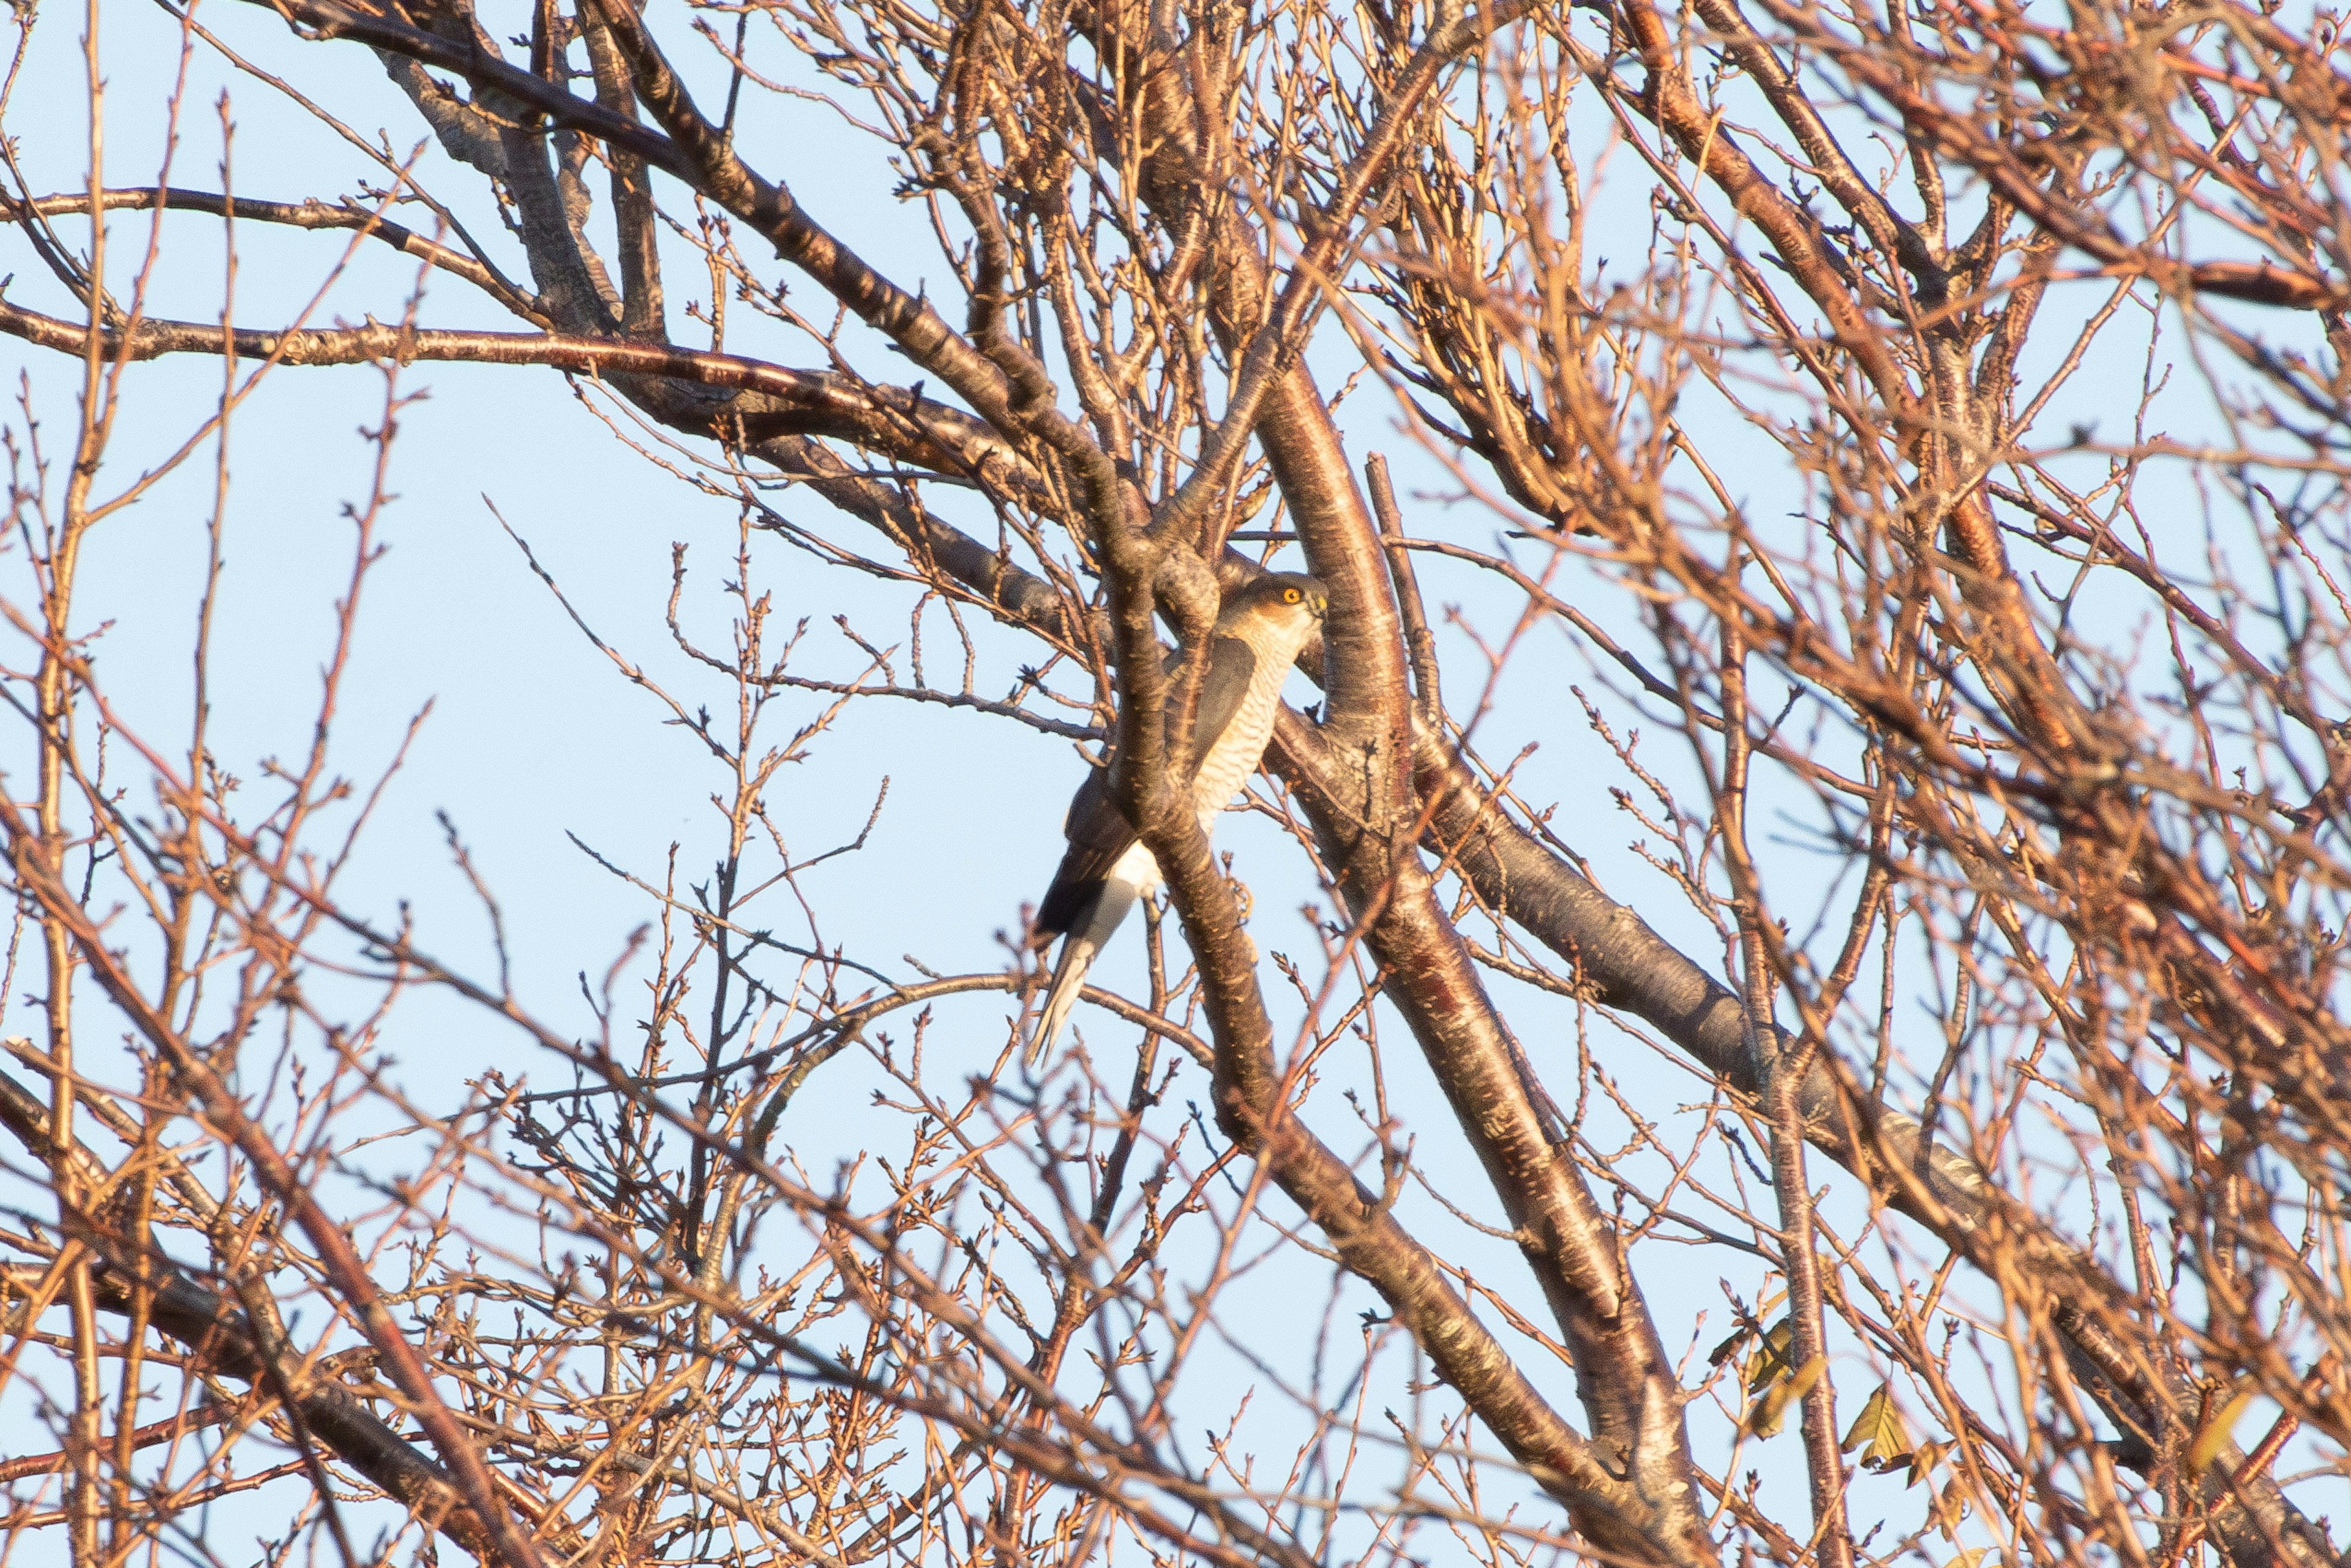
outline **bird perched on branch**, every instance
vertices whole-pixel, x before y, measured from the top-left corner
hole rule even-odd
[[[1196,706],[1191,752],[1194,760],[1193,796],[1203,834],[1212,834],[1214,819],[1258,766],[1270,734],[1286,674],[1327,612],[1328,595],[1322,582],[1308,575],[1270,574],[1235,591],[1222,603]],[[1057,937],[1065,937],[1040,1018],[1023,1057],[1031,1068],[1055,1042],[1093,959],[1138,901],[1161,885],[1161,868],[1112,799],[1107,766],[1094,768],[1075,794],[1064,824],[1068,848],[1037,914],[1029,941],[1040,952]],[[1168,657],[1171,673],[1184,661],[1180,650]],[[1168,723],[1177,719],[1171,703]]]

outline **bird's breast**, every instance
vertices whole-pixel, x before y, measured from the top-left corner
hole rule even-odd
[[[1256,768],[1267,744],[1280,700],[1280,681],[1255,682],[1235,711],[1232,720],[1199,760],[1193,787],[1196,808],[1205,831]]]

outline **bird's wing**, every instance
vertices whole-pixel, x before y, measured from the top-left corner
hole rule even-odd
[[[1081,926],[1102,891],[1110,870],[1137,838],[1135,832],[1113,803],[1108,788],[1108,767],[1092,768],[1073,798],[1064,825],[1068,847],[1035,916],[1033,939],[1040,948],[1052,938]]]
[[[1037,912],[1033,934],[1039,946],[1082,924],[1114,863],[1136,841],[1135,831],[1113,802],[1109,790],[1107,766],[1091,769],[1074,796],[1065,820],[1064,834],[1069,846]],[[1231,722],[1249,686],[1258,660],[1248,642],[1233,636],[1216,636],[1196,707],[1193,755],[1195,766]],[[1179,650],[1168,658],[1171,671],[1182,662]]]
[[[1256,671],[1257,656],[1250,643],[1237,636],[1218,635],[1213,639],[1208,667],[1202,677],[1194,728],[1193,763],[1196,768],[1216,739],[1229,727],[1249,688]]]

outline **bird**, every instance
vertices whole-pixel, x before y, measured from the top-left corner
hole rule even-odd
[[[1192,795],[1203,834],[1212,834],[1214,820],[1256,768],[1271,733],[1285,675],[1328,612],[1328,592],[1322,580],[1302,573],[1271,573],[1249,582],[1225,599],[1212,632],[1207,664],[1200,681],[1194,722]],[[1093,767],[1071,800],[1063,829],[1068,846],[1031,925],[1030,946],[1040,953],[1058,937],[1063,942],[1038,1021],[1024,1051],[1024,1067],[1032,1070],[1055,1043],[1092,961],[1136,904],[1161,886],[1161,868],[1112,798],[1107,764]],[[1166,667],[1173,673],[1186,656],[1182,649],[1169,653]],[[1177,721],[1172,703],[1166,721]]]

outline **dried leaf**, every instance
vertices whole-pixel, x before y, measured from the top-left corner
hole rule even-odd
[[[1848,1453],[1862,1447],[1861,1464],[1879,1473],[1907,1462],[1912,1457],[1913,1440],[1886,1385],[1883,1384],[1871,1395],[1844,1437],[1840,1450]]]
[[[1929,1514],[1929,1521],[1947,1539],[1956,1543],[1956,1530],[1971,1510],[1971,1503],[1967,1494],[1964,1476],[1954,1475],[1939,1494]]]
[[[1909,1467],[1905,1487],[1915,1487],[1922,1481],[1929,1479],[1934,1469],[1941,1461],[1950,1445],[1940,1441],[1931,1440],[1918,1446],[1909,1457]]]
[[[2188,1470],[2192,1475],[2201,1475],[2229,1441],[2235,1423],[2253,1396],[2255,1387],[2250,1382],[2241,1386],[2212,1412],[2199,1429],[2189,1448],[2187,1458]]]
[[[1792,1375],[1771,1384],[1752,1404],[1744,1423],[1746,1429],[1761,1439],[1776,1436],[1783,1427],[1786,1409],[1802,1398],[1825,1372],[1826,1356],[1819,1354]]]
[[[1765,1333],[1744,1369],[1743,1379],[1747,1392],[1751,1396],[1762,1393],[1771,1383],[1788,1375],[1791,1369],[1788,1354],[1792,1340],[1792,1320],[1784,1316]]]

